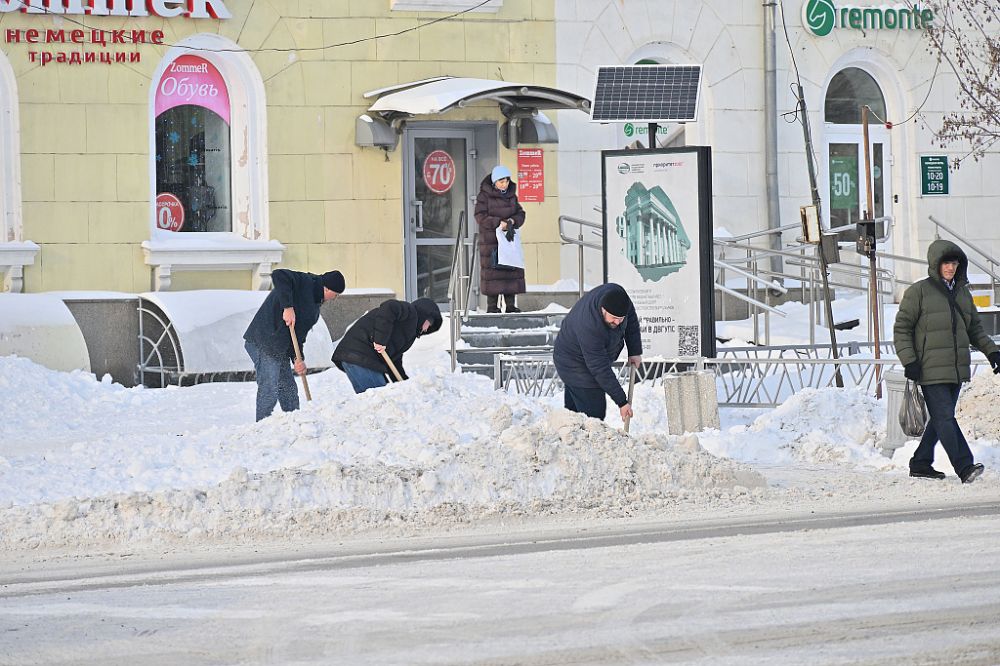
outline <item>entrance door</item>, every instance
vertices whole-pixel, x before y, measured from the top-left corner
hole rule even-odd
[[[407,300],[424,297],[431,298],[440,303],[446,302],[460,215],[465,212],[467,222],[465,243],[470,237],[474,222],[472,215],[475,198],[474,182],[475,162],[474,134],[472,130],[443,129],[412,129],[406,131],[405,148],[406,165],[404,199],[405,231],[405,291]]]
[[[864,144],[861,126],[839,125],[828,125],[826,129],[827,149],[827,159],[824,165],[826,174],[828,205],[824,207],[824,217],[829,229],[854,224],[862,219],[867,205],[867,190],[865,184]],[[873,203],[872,218],[892,216],[891,197],[891,157],[888,131],[882,125],[869,125]],[[853,234],[845,233],[843,239],[855,238]],[[884,236],[886,229],[879,229],[879,235]]]

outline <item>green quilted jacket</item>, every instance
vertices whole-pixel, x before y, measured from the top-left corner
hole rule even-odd
[[[904,366],[915,361],[920,361],[921,373],[920,384],[964,383],[971,377],[971,344],[987,355],[998,348],[984,331],[968,285],[968,258],[959,246],[950,241],[938,239],[932,242],[928,249],[928,278],[915,283],[905,291],[894,324],[894,343],[899,360]],[[950,291],[939,273],[942,258],[948,255],[959,255],[961,259],[955,277],[954,289]]]

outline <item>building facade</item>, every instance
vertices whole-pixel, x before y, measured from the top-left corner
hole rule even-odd
[[[856,222],[866,205],[859,105],[868,103],[874,114],[871,135],[875,215],[891,218],[887,242],[895,253],[919,257],[935,235],[931,214],[993,255],[1000,254],[1000,234],[989,213],[999,207],[992,186],[998,171],[995,153],[945,174],[948,192],[926,192],[934,161],[964,155],[963,147],[938,148],[930,130],[959,105],[955,79],[927,50],[923,30],[938,10],[861,0],[850,6],[827,0],[785,0],[773,9],[748,0],[280,0],[265,3],[236,0],[95,0],[0,0],[0,203],[3,221],[0,260],[7,290],[34,292],[73,290],[132,292],[210,288],[266,288],[275,266],[314,271],[340,268],[353,288],[389,288],[401,295],[444,297],[462,214],[469,220],[481,179],[499,162],[517,172],[527,219],[523,234],[529,284],[548,284],[577,275],[576,251],[559,243],[559,215],[600,221],[600,150],[647,142],[644,126],[593,124],[580,100],[591,96],[598,66],[643,63],[703,64],[699,122],[661,128],[660,145],[708,145],[713,151],[714,218],[718,233],[741,234],[799,221],[799,207],[811,199],[802,127],[791,115],[797,103],[791,87],[800,80],[809,110],[825,225],[838,226]],[[766,95],[769,66],[764,47],[769,30],[776,39],[773,101]],[[587,283],[601,281],[600,258],[587,256]],[[778,118],[773,139],[766,130],[768,118]]]

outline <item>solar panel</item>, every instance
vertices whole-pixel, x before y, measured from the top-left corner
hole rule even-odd
[[[696,121],[701,77],[701,65],[637,65],[600,67],[597,76],[591,120],[595,122],[685,122]]]

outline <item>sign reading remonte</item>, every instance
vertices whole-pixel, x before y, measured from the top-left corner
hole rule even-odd
[[[911,6],[902,3],[872,6],[836,5],[833,0],[806,0],[802,7],[802,22],[815,36],[822,37],[828,35],[835,29],[846,29],[867,30],[876,29],[899,30],[918,30],[928,28],[935,18],[934,10],[922,8],[916,2]]]

